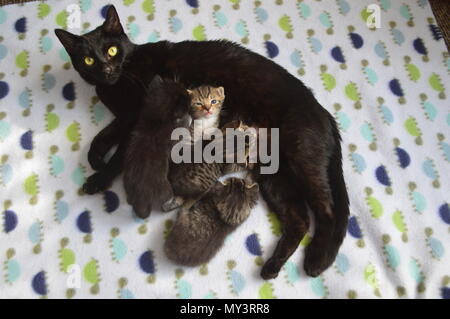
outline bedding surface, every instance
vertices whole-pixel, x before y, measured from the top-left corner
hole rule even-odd
[[[225,0],[203,1],[187,0],[59,1],[53,0],[0,7],[0,298],[381,298],[450,298],[450,177],[450,58],[427,1],[359,1],[265,0],[261,1]],[[306,277],[302,265],[306,237],[275,280],[263,281],[259,275],[262,264],[271,254],[281,233],[281,225],[261,199],[248,220],[226,240],[225,246],[209,264],[194,268],[180,267],[169,262],[162,251],[164,239],[177,214],[154,211],[148,220],[138,220],[125,200],[121,177],[117,179],[109,191],[93,196],[84,195],[78,190],[93,171],[87,162],[87,151],[94,136],[111,121],[112,116],[95,95],[94,88],[85,83],[73,69],[67,54],[53,32],[53,28],[63,28],[79,35],[102,24],[107,3],[114,3],[129,36],[136,42],[224,39],[235,41],[279,63],[311,88],[321,104],[336,117],[342,132],[343,163],[351,204],[351,216],[345,241],[333,266],[317,278]],[[374,16],[364,8],[373,2],[378,5],[380,28],[368,28],[366,21]]]

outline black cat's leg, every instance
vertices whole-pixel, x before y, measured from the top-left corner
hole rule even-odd
[[[300,118],[290,124],[300,121],[301,125],[291,125],[285,132],[286,153],[287,161],[295,182],[298,186],[305,190],[306,198],[315,218],[315,230],[313,238],[305,253],[304,268],[308,275],[314,277],[319,275],[333,263],[346,232],[349,212],[349,202],[342,170],[342,157],[339,131],[335,121],[329,113],[323,111],[320,121],[304,121]],[[298,131],[297,127],[303,127]]]
[[[336,255],[332,256],[329,253],[330,246],[332,242],[333,234],[335,228],[336,220],[332,208],[332,199],[329,197],[328,191],[316,196],[310,196],[308,202],[314,212],[315,220],[315,229],[313,238],[310,244],[305,250],[304,269],[306,274],[312,277],[317,277],[324,271],[331,266],[335,259]]]
[[[265,263],[261,271],[261,277],[266,280],[276,278],[281,268],[298,247],[300,242],[307,232],[309,228],[309,216],[308,218],[306,203],[299,191],[294,197],[293,190],[297,189],[294,185],[290,183],[288,178],[283,178],[277,182],[278,176],[267,176],[265,180],[259,183],[262,196],[266,201],[271,211],[277,214],[282,226],[282,235],[272,255]]]
[[[277,214],[282,225],[282,229],[283,233],[272,255],[265,263],[261,271],[261,277],[266,280],[276,278],[279,272],[283,266],[298,247],[300,242],[307,233],[309,226],[309,222],[308,218],[302,218],[298,215],[300,210],[307,212],[305,203],[293,205],[288,208],[281,214]]]
[[[307,275],[314,277],[319,275],[333,263],[335,256],[330,256],[328,252],[331,244],[336,222],[336,217],[333,211],[333,199],[327,171],[328,162],[319,156],[315,161],[308,160],[304,157],[299,156],[290,159],[290,166],[293,170],[296,177],[301,177],[305,186],[307,202],[312,210],[315,220],[315,229],[313,239],[306,249],[305,253],[304,268]]]
[[[108,125],[95,136],[90,146],[88,153],[88,161],[92,168],[97,171],[101,170],[105,165],[104,157],[109,150],[120,141],[121,129],[119,119],[116,118]]]
[[[102,168],[102,169],[87,178],[87,180],[83,186],[83,191],[88,194],[94,194],[103,191],[107,189],[111,186],[114,179],[116,177],[123,171],[124,160],[126,148],[128,143],[127,139],[122,140],[113,156],[111,158]]]

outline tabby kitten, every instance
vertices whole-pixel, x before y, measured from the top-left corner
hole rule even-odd
[[[245,163],[224,163],[215,162],[209,163],[205,162],[197,163],[178,163],[180,164],[171,163],[168,178],[173,190],[174,197],[162,205],[162,210],[167,212],[178,208],[182,205],[189,207],[207,193],[220,177],[229,173],[243,171],[247,168],[251,168]],[[224,126],[222,130],[232,127],[242,132],[249,128],[241,122],[239,124],[232,122]],[[246,144],[245,155],[245,160],[248,161],[249,153],[249,144]],[[225,141],[219,141],[225,144]]]
[[[211,260],[222,246],[227,235],[231,233],[248,218],[251,210],[256,204],[258,197],[258,185],[249,179],[245,180],[237,178],[230,178],[223,183],[217,182],[206,195],[189,209],[181,209],[170,233],[166,240],[164,247],[165,252],[168,258],[178,264],[186,266],[197,266],[206,263]]]
[[[191,90],[188,90],[191,100],[190,114],[193,121],[190,128],[194,143],[198,137],[193,135],[194,131],[201,132],[207,135],[215,128],[218,128],[219,124],[219,116],[221,112],[225,97],[224,91],[224,87],[215,87],[203,85]]]

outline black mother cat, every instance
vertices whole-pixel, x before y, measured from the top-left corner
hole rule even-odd
[[[145,89],[156,74],[166,78],[176,79],[187,87],[204,84],[224,87],[227,93],[226,112],[221,119],[222,124],[234,120],[242,120],[250,126],[280,129],[280,171],[273,175],[260,175],[258,182],[262,193],[270,208],[278,215],[283,226],[283,234],[271,258],[267,260],[261,271],[261,276],[266,279],[276,277],[282,266],[297,248],[309,225],[306,211],[308,203],[315,217],[315,234],[305,253],[304,268],[308,275],[317,276],[332,264],[345,235],[349,212],[349,203],[342,170],[340,136],[334,119],[317,101],[303,83],[274,62],[236,44],[225,41],[187,41],[176,43],[164,41],[139,45],[132,44],[125,34],[115,9],[112,5],[107,12],[107,17],[103,25],[80,37],[62,30],[55,30],[56,34],[70,55],[75,68],[86,81],[96,86],[96,92],[101,100],[116,116],[115,120],[98,134],[93,141],[88,156],[89,163],[97,172],[89,177],[84,187],[85,192],[94,193],[105,190],[122,170],[124,165],[123,159],[130,133],[139,115],[142,98],[147,93]],[[103,162],[104,155],[117,143],[118,149],[108,163]]]

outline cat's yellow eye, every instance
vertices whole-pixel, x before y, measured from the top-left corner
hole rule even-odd
[[[85,57],[84,60],[85,64],[90,66],[91,65],[95,64],[94,63],[94,59],[91,57]]]
[[[107,50],[109,56],[114,57],[116,54],[117,56],[118,50],[119,49],[115,46],[111,46],[108,50],[108,52]]]

